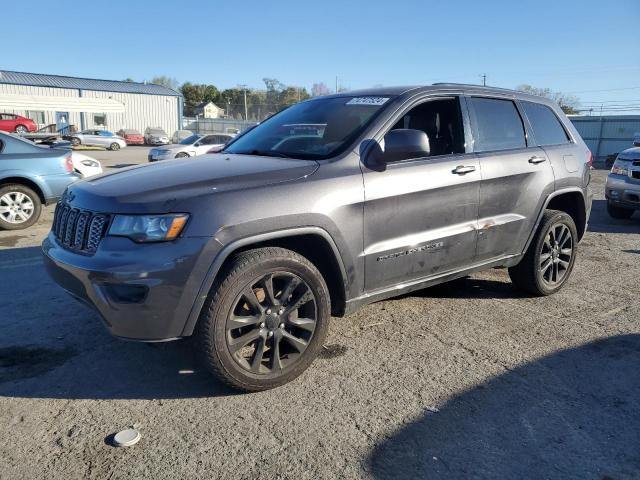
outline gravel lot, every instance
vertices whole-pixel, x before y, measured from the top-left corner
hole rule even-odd
[[[109,336],[94,313],[72,299],[50,281],[43,270],[39,246],[51,223],[52,208],[47,208],[39,224],[23,232],[0,232],[0,440],[0,478],[481,478],[640,479],[640,353],[640,214],[625,222],[607,217],[602,193],[606,171],[594,171],[594,188],[597,194],[589,227],[571,280],[564,290],[550,298],[528,298],[512,288],[505,270],[497,269],[399,298],[370,305],[346,319],[335,319],[324,353],[298,381],[269,392],[239,395],[210,379],[193,360],[189,341],[150,345],[119,341]],[[119,152],[90,152],[108,168],[146,160],[146,147],[132,147]],[[143,439],[133,447],[119,449],[109,446],[108,436],[131,425],[139,429]]]

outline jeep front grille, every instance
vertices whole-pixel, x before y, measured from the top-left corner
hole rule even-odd
[[[86,254],[94,254],[99,246],[100,242],[105,235],[110,218],[108,215],[98,214],[88,211],[72,208],[68,205],[59,203],[56,207],[53,222],[52,231],[60,244],[66,249],[75,251]]]

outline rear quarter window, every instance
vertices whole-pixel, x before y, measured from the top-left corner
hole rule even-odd
[[[478,152],[518,149],[526,147],[524,124],[513,101],[501,99],[478,97],[471,97],[470,102],[475,113],[477,136],[474,143],[474,150]]]
[[[537,144],[541,146],[564,144],[571,142],[564,128],[555,114],[550,108],[544,105],[531,102],[523,101],[522,105],[526,115],[531,125]]]

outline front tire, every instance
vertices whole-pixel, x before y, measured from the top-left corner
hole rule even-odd
[[[181,153],[176,154],[174,158],[178,159],[179,158],[184,158],[189,157],[189,154],[188,154],[184,152],[179,152]]]
[[[575,262],[578,238],[577,229],[573,220],[567,213],[555,210],[545,210],[540,225],[527,251],[519,264],[508,269],[509,275],[515,286],[531,294],[538,296],[544,296],[552,294],[560,290],[569,278]]]
[[[114,151],[116,151],[120,149],[120,145],[118,143],[114,142],[110,145],[109,150]]]
[[[27,228],[37,222],[40,216],[42,208],[40,198],[32,189],[20,184],[11,184],[0,187],[0,229],[9,230],[18,230]]]
[[[234,256],[214,284],[199,319],[196,335],[199,353],[205,365],[220,380],[234,388],[245,391],[258,391],[277,387],[298,377],[314,360],[326,337],[330,315],[330,300],[326,283],[317,268],[306,258],[292,251],[283,248],[270,247],[246,251]]]
[[[80,145],[81,143],[80,139],[76,137],[72,137],[71,140],[72,146],[76,147]]]
[[[611,203],[611,201],[607,201],[607,211],[609,215],[613,218],[618,219],[628,219],[634,214],[634,209],[629,209],[616,206]]]
[[[17,125],[15,129],[15,133],[20,134],[24,134],[28,133],[28,130],[26,126],[22,125]]]

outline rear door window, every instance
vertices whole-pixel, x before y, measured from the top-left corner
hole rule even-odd
[[[474,143],[476,152],[520,149],[526,147],[526,140],[523,122],[513,101],[501,99],[478,97],[471,97],[469,101],[475,113],[477,137]]]
[[[564,144],[569,143],[569,137],[554,112],[548,107],[544,105],[531,102],[524,101],[521,102],[526,115],[531,125],[535,139],[538,145],[542,146]]]

